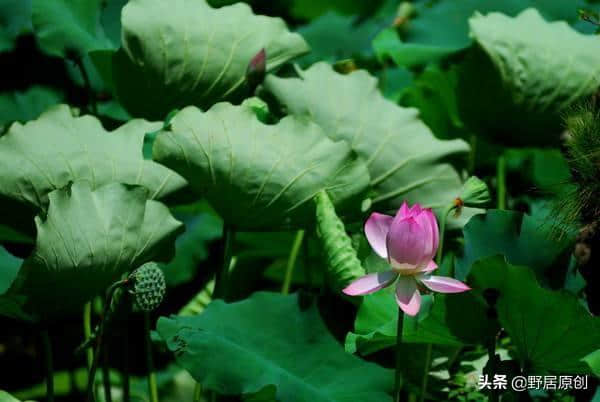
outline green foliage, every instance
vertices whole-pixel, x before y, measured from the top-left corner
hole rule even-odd
[[[372,363],[367,363],[347,354],[325,327],[314,304],[306,310],[299,309],[299,297],[260,292],[241,302],[226,304],[221,301],[214,301],[200,316],[161,318],[158,323],[158,332],[181,365],[206,387],[225,394],[238,394],[258,391],[270,384],[277,386],[277,398],[281,400],[311,401],[353,401],[378,402],[391,400],[387,393],[391,390],[392,373]],[[277,341],[277,347],[270,346]]]
[[[469,282],[476,289],[495,289],[499,295],[495,305],[499,321],[510,337],[512,343],[515,347],[518,360],[522,368],[529,373],[590,373],[590,368],[581,360],[595,350],[600,343],[600,318],[592,316],[573,294],[563,291],[551,291],[541,287],[538,283],[532,270],[525,267],[509,265],[502,257],[491,257],[475,263],[471,271]]]
[[[189,181],[192,188],[206,197],[226,222],[239,230],[260,229],[272,230],[284,227],[306,227],[314,222],[314,205],[311,200],[320,190],[327,189],[335,204],[347,204],[367,188],[369,176],[364,163],[356,157],[345,143],[332,141],[324,135],[320,127],[306,119],[291,117],[284,117],[275,125],[267,125],[257,119],[252,108],[248,105],[235,106],[220,102],[205,113],[194,107],[188,107],[178,113],[171,121],[168,129],[159,134],[154,146],[154,156],[155,160],[177,171]]]
[[[14,121],[25,122],[36,119],[49,107],[59,103],[63,100],[63,95],[59,92],[50,88],[38,86],[33,86],[24,92],[18,91],[4,93],[0,94],[0,126],[5,125]]]
[[[76,182],[72,185],[48,193],[49,205],[47,215],[36,217],[37,236],[35,249],[23,264],[6,295],[10,299],[25,297],[24,309],[36,316],[45,316],[58,314],[78,308],[85,302],[90,300],[127,272],[149,260],[168,260],[173,254],[172,240],[182,231],[181,223],[175,220],[163,204],[148,199],[147,190],[142,187],[112,183],[93,190],[87,182]],[[1,311],[2,314],[15,315],[13,311]]]
[[[287,78],[267,77],[265,87],[291,114],[309,117],[324,128],[326,134],[336,141],[344,140],[366,161],[371,177],[371,184],[376,194],[373,200],[375,208],[379,210],[395,209],[403,200],[418,202],[427,207],[440,208],[455,198],[461,185],[458,175],[449,165],[440,162],[443,158],[467,151],[468,147],[462,140],[442,141],[435,139],[429,129],[418,119],[416,110],[402,108],[383,98],[377,88],[377,80],[362,70],[346,75],[337,74],[327,63],[317,63],[305,71],[297,71],[301,78]]]
[[[580,98],[592,94],[599,85],[600,60],[597,56],[600,45],[594,38],[577,32],[564,22],[546,22],[536,9],[527,9],[514,18],[498,13],[491,13],[485,16],[478,14],[469,20],[472,36],[479,47],[465,63],[459,87],[462,117],[473,129],[490,134],[498,141],[509,141],[521,144],[541,144],[556,143],[561,130],[560,113]],[[480,90],[483,84],[489,90],[483,95]],[[561,53],[561,58],[554,57],[557,51]]]
[[[22,33],[28,32],[32,29],[31,24],[31,0],[2,0],[0,3],[0,52],[9,51],[13,49],[15,39]]]
[[[355,279],[366,274],[357,255],[356,250],[353,248],[351,239],[345,231],[344,224],[337,215],[334,206],[325,190],[321,190],[314,198],[316,206],[316,224],[317,234],[320,239],[327,267],[326,272],[327,282],[337,291],[339,291],[347,286]]]
[[[31,0],[32,13],[31,17],[34,29],[41,47],[48,53],[55,56],[63,56],[80,57],[94,50],[114,48],[113,44],[104,31],[101,21],[101,16],[103,0],[92,0],[80,1],[58,0],[51,1],[39,0]],[[114,4],[115,0],[111,0]]]
[[[561,237],[554,236],[552,223],[548,219],[550,211],[546,210],[541,210],[535,215],[528,215],[513,211],[489,210],[486,214],[473,217],[463,229],[463,233],[465,240],[464,254],[456,262],[456,276],[460,279],[465,279],[470,271],[472,264],[481,258],[498,254],[504,255],[509,263],[528,266],[538,274],[541,275],[556,262],[557,258],[567,251],[573,240],[573,233],[566,233]]]
[[[241,3],[216,9],[211,8],[204,0],[177,0],[167,3],[160,0],[132,0],[122,10],[123,35],[122,48],[111,57],[112,69],[104,74],[111,76],[119,100],[132,115],[154,119],[163,119],[171,109],[194,105],[206,109],[220,100],[237,100],[248,95],[245,73],[248,63],[262,48],[266,50],[266,71],[272,71],[287,61],[306,52],[308,48],[301,36],[288,32],[283,21],[279,19],[254,15],[248,6]],[[182,45],[172,46],[175,42]]]
[[[48,110],[37,119],[22,125],[16,122],[0,140],[0,204],[2,208],[13,209],[13,216],[7,217],[14,227],[28,229],[27,219],[31,219],[33,212],[45,211],[48,203],[48,193],[61,188],[73,181],[87,182],[94,189],[111,182],[119,182],[142,185],[149,190],[148,197],[152,199],[163,198],[183,188],[186,184],[185,180],[174,172],[152,161],[144,160],[141,151],[145,132],[160,128],[160,123],[151,123],[141,120],[131,120],[113,132],[107,132],[96,118],[91,116],[75,117],[67,105],[59,105]]]

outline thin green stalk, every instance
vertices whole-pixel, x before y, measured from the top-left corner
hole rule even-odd
[[[475,169],[476,157],[477,140],[477,136],[473,134],[470,137],[470,151],[468,157],[468,161],[467,170],[470,175],[472,175]]]
[[[436,257],[436,262],[439,266],[442,261],[442,257],[445,235],[445,230],[447,218],[449,214],[452,210],[456,208],[456,204],[450,204],[442,213],[440,223],[439,244]]]
[[[281,292],[284,296],[288,294],[295,267],[298,254],[303,241],[304,235],[305,234],[304,230],[298,230],[295,237],[290,253],[288,260],[287,265],[285,276],[282,286]]]
[[[112,397],[110,377],[109,360],[108,348],[108,344],[109,343],[105,342],[102,348],[102,358],[103,362],[102,366],[103,384],[105,400],[107,402],[112,402]]]
[[[193,400],[193,402],[201,402],[202,398],[202,386],[201,384],[197,382],[194,389]]]
[[[144,315],[145,339],[145,350],[148,375],[148,386],[150,398],[150,402],[158,402],[158,395],[156,375],[154,371],[153,362],[152,350],[152,346],[150,336],[150,317],[148,312],[145,312]]]
[[[92,301],[85,303],[83,313],[83,322],[84,336],[85,342],[89,340],[92,334],[91,317],[92,305]],[[94,353],[92,348],[87,348],[86,352],[88,373],[91,368],[93,360],[93,353]]]
[[[49,402],[54,402],[54,378],[53,365],[52,346],[47,328],[41,331],[42,344],[44,351],[44,357],[46,373],[46,400]]]
[[[425,395],[427,391],[428,377],[429,372],[431,364],[432,344],[427,344],[426,347],[425,365],[424,370],[421,387],[421,392],[419,400],[421,402],[425,401]]]
[[[504,155],[502,155],[498,158],[497,165],[497,208],[502,210],[506,209],[506,160]]]
[[[110,286],[107,291],[101,321],[99,325],[97,340],[96,348],[88,374],[87,395],[86,402],[91,402],[95,401],[94,392],[95,374],[97,369],[101,350],[102,349],[104,328],[109,314],[111,301],[115,291],[120,287],[126,284],[128,280],[124,280],[117,282]]]
[[[221,270],[217,270],[215,277],[215,286],[213,294],[213,299],[221,298],[225,299],[227,298],[228,284],[228,277],[232,256],[232,248],[235,236],[235,231],[228,225],[224,223],[223,230],[223,258]]]
[[[95,97],[89,76],[85,67],[81,56],[77,56],[72,59],[77,66],[82,76],[84,83],[85,88],[88,96],[88,99],[92,113],[97,115],[98,113],[96,101]]]
[[[398,309],[397,337],[396,342],[396,362],[395,373],[394,402],[400,402],[401,398],[402,380],[402,374],[400,369],[402,360],[401,348],[403,331],[403,324],[404,314],[402,310]]]

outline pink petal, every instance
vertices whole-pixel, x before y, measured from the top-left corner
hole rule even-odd
[[[427,273],[431,272],[437,269],[438,267],[438,265],[432,260],[420,270],[420,272]]]
[[[395,217],[398,218],[402,219],[408,217],[410,212],[408,205],[406,202],[407,201],[404,201],[397,213]]]
[[[343,289],[343,293],[352,296],[369,294],[375,292],[392,284],[398,275],[398,274],[392,271],[385,271],[366,275],[353,281],[350,285]]]
[[[388,255],[386,245],[386,238],[391,224],[394,218],[387,215],[376,213],[372,213],[366,222],[364,228],[365,234],[368,241],[371,246],[376,253],[383,258],[387,258]]]
[[[439,230],[436,216],[435,215],[431,209],[427,209],[426,211],[427,215],[429,218],[429,222],[432,228],[433,239],[432,242],[433,243],[432,250],[432,256],[435,256],[436,253],[439,245]]]
[[[391,224],[386,241],[387,245],[388,257],[391,263],[395,265],[406,265],[417,268],[424,258],[426,243],[426,234],[414,218],[410,217],[403,219],[396,217]]]
[[[401,276],[396,286],[396,299],[397,303],[403,312],[411,316],[415,315],[420,311],[421,297],[416,285],[416,282],[412,276]]]
[[[434,236],[433,229],[430,218],[431,213],[424,209],[420,214],[415,217],[415,219],[423,231],[423,235],[425,243],[424,252],[422,256],[422,260],[420,261],[419,266],[423,266],[433,259],[435,255],[436,248],[434,248]]]
[[[420,214],[423,211],[421,206],[417,203],[415,203],[410,209],[410,215],[412,216],[416,216]]]
[[[458,293],[466,291],[471,289],[467,285],[455,279],[447,277],[428,275],[424,275],[418,278],[425,286],[434,291],[442,293]]]

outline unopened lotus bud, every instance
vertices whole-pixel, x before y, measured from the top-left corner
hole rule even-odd
[[[266,52],[263,47],[250,61],[247,68],[246,73],[246,79],[249,87],[253,89],[257,86],[262,83],[265,77],[266,71]]]
[[[158,307],[163,300],[166,290],[166,285],[164,275],[157,263],[149,262],[144,264],[132,272],[129,278],[133,283],[134,307],[136,310],[151,311]]]
[[[471,176],[464,184],[459,198],[463,205],[469,207],[483,207],[487,205],[491,200],[491,199],[487,185],[481,180],[475,176]]]

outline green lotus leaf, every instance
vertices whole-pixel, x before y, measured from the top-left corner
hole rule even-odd
[[[318,61],[326,61],[331,62],[355,56],[367,56],[372,52],[371,47],[371,39],[381,28],[381,21],[371,18],[359,24],[356,23],[356,17],[340,15],[334,12],[328,12],[312,21],[308,24],[300,27],[298,31],[306,40],[311,48],[311,52],[300,59],[301,65],[309,65]]]
[[[240,230],[257,229],[275,230],[284,227],[305,227],[311,225],[315,218],[315,209],[312,199],[321,190],[326,190],[336,206],[348,204],[356,207],[356,197],[368,187],[369,175],[364,164],[344,142],[334,142],[325,135],[319,126],[303,118],[285,117],[276,124],[268,125],[259,121],[250,105],[233,106],[227,103],[219,103],[205,113],[195,107],[187,107],[175,115],[166,129],[157,136],[153,151],[154,159],[180,173],[198,193],[204,195],[226,222]]]
[[[20,34],[31,31],[31,0],[0,0],[0,52],[11,51],[14,47],[15,40]]]
[[[588,3],[583,1],[561,0],[463,0],[459,1],[415,2],[416,15],[400,27],[401,36],[387,34],[391,40],[377,53],[384,54],[400,66],[417,66],[440,60],[469,47],[472,43],[469,37],[469,27],[468,20],[475,13],[501,12],[512,17],[528,7],[536,7],[547,20],[564,20],[575,25],[578,30],[589,32],[593,30],[592,24],[581,24],[576,11],[578,7],[590,7]],[[531,34],[527,36],[538,36]]]
[[[161,0],[132,0],[122,10],[123,33],[122,38],[122,49],[112,57],[112,75],[119,100],[132,115],[161,120],[173,109],[193,105],[206,109],[220,100],[236,100],[249,92],[246,86],[246,70],[250,61],[263,47],[266,51],[266,71],[271,71],[287,61],[306,52],[308,47],[300,35],[289,32],[282,19],[254,15],[248,5],[241,3],[216,9],[212,8],[203,0],[175,0],[167,3]]]
[[[111,41],[104,31],[101,21],[102,6],[105,0],[91,0],[81,1],[59,0],[48,1],[44,0],[32,0],[32,21],[40,47],[48,53],[55,56],[84,55],[89,51],[114,48],[115,44]]]
[[[63,100],[63,94],[56,90],[51,88],[39,86],[33,86],[25,91],[17,91],[0,93],[0,126],[17,121],[24,122],[38,118],[42,112],[51,106],[58,104]]]
[[[600,377],[600,349],[597,349],[597,350],[589,354],[582,359],[587,363],[594,374],[598,377]]]
[[[576,31],[565,22],[547,22],[536,9],[527,9],[514,18],[499,13],[477,14],[469,20],[471,35],[478,46],[462,63],[458,89],[461,117],[476,132],[490,136],[504,144],[508,141],[518,145],[538,144],[546,146],[558,142],[560,134],[563,130],[561,112],[578,100],[595,92],[600,85],[600,44],[595,36],[582,34]]]
[[[14,397],[8,393],[4,391],[0,390],[0,402],[20,402],[20,400]]]
[[[473,288],[483,290],[495,289],[499,295],[495,306],[500,322],[516,349],[517,358],[522,368],[528,373],[584,374],[590,372],[590,367],[582,359],[597,349],[600,344],[600,318],[592,316],[574,294],[564,291],[551,291],[540,286],[535,277],[534,272],[526,267],[509,265],[502,256],[495,256],[475,262],[468,281]]]
[[[184,179],[174,172],[150,160],[143,160],[142,149],[145,132],[160,129],[160,123],[151,123],[141,120],[132,120],[112,132],[107,132],[96,118],[91,116],[74,117],[67,105],[58,105],[45,112],[36,120],[23,124],[15,123],[0,139],[0,204],[5,212],[6,220],[16,227],[27,226],[31,217],[47,206],[49,192],[61,188],[72,181],[87,181],[94,188],[110,182],[122,182],[128,184],[138,184],[148,188],[150,199],[161,199],[184,187],[186,183]]]
[[[113,182],[94,190],[88,182],[77,182],[48,194],[49,204],[47,215],[35,217],[37,236],[35,249],[25,261],[6,296],[23,295],[25,299],[24,308],[40,318],[73,310],[100,293],[124,274],[151,260],[164,261],[172,258],[174,238],[182,231],[182,224],[172,217],[167,207],[161,203],[148,199],[148,189]]]
[[[268,75],[264,86],[287,110],[290,114],[307,116],[322,127],[327,135],[336,141],[344,140],[366,161],[371,177],[371,185],[376,193],[373,201],[375,210],[395,210],[403,200],[420,203],[428,207],[440,208],[449,204],[460,193],[461,183],[459,176],[451,166],[442,161],[446,158],[468,151],[468,145],[462,140],[442,141],[435,138],[427,127],[419,120],[416,109],[403,108],[383,98],[377,87],[377,79],[362,70],[345,75],[338,74],[327,63],[318,63],[303,71],[298,71],[300,78],[280,78]]]
[[[273,293],[259,292],[244,301],[228,304],[220,300],[211,302],[201,315],[189,317],[173,316],[169,318],[161,317],[158,322],[157,330],[169,349],[174,352],[177,362],[205,387],[223,394],[236,394],[256,392],[268,385],[274,385],[277,389],[277,400],[305,402],[352,402],[356,401],[373,402],[391,401],[390,395],[393,379],[393,372],[345,353],[343,349],[330,334],[321,319],[316,305],[312,305],[307,309],[301,310],[297,295],[285,296]]]
[[[457,294],[439,294],[423,296],[423,303],[431,303],[431,307],[428,312],[423,311],[415,317],[405,316],[403,324],[403,343],[428,343],[447,346],[459,346],[484,342],[488,335],[493,334],[493,330],[497,328],[496,322],[486,316],[486,305],[477,299],[478,290]],[[398,315],[398,309],[393,292],[387,289],[364,297],[356,318],[353,332],[348,333],[345,342],[346,350],[351,353],[358,353],[362,355],[367,355],[396,344],[396,335]]]
[[[534,215],[526,215],[519,212],[499,210],[489,210],[486,214],[473,217],[463,228],[465,246],[463,255],[457,259],[455,268],[457,278],[464,280],[470,271],[472,265],[479,259],[490,256],[500,254],[504,255],[511,264],[526,265],[540,275],[550,268],[561,255],[570,253],[569,247],[573,240],[573,233],[560,237],[552,235],[553,226],[549,219],[549,211],[540,210]]]

